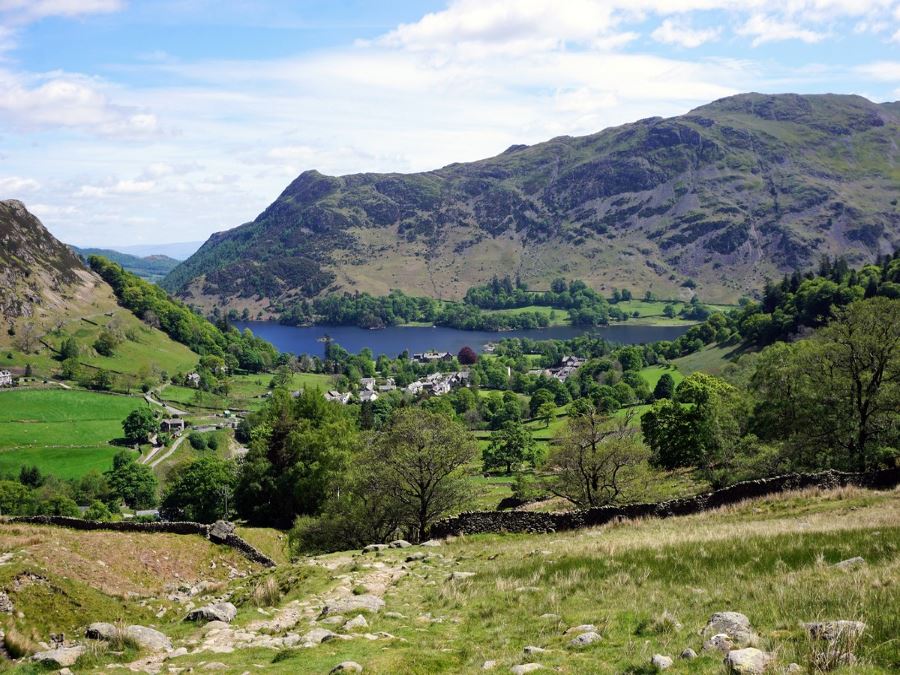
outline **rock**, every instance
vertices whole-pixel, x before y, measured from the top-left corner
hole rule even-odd
[[[692,660],[697,658],[697,654],[692,648],[687,648],[680,653],[680,658],[684,660]]]
[[[202,670],[227,670],[228,667],[223,663],[219,662],[208,662],[202,666]]]
[[[190,621],[220,621],[225,623],[229,623],[235,618],[237,611],[235,606],[229,602],[221,602],[208,605],[195,609],[188,613],[185,620]]]
[[[495,660],[488,660],[484,662],[482,666],[482,670],[490,670],[494,669],[497,665],[497,661]]]
[[[358,663],[351,661],[345,661],[340,663],[330,670],[330,674],[345,672],[357,672],[355,673],[363,672],[363,667]]]
[[[450,581],[455,581],[464,580],[475,576],[475,572],[465,572],[460,571],[456,572],[452,572],[447,579]]]
[[[764,673],[771,663],[773,659],[772,655],[755,648],[751,647],[729,651],[724,661],[729,673],[735,673],[745,675],[754,675]]]
[[[799,673],[803,671],[803,668],[799,664],[795,663],[789,663],[785,670],[786,673]]]
[[[205,624],[203,628],[204,633],[208,633],[214,630],[219,630],[231,628],[229,624],[223,621],[214,620]]]
[[[544,613],[546,614],[542,614],[539,618],[543,620],[554,621],[558,621],[560,618],[560,616],[556,614],[552,613]]]
[[[527,646],[523,649],[524,655],[530,655],[544,653],[548,651],[543,648],[535,646]]]
[[[382,551],[388,548],[388,545],[384,544],[371,544],[366,546],[362,550],[363,554]]]
[[[524,675],[531,672],[543,669],[543,665],[539,663],[528,663],[524,664],[518,665],[511,667],[510,672],[514,675]]]
[[[225,542],[229,536],[233,535],[235,530],[235,524],[222,520],[217,520],[208,530],[210,540],[217,542]]]
[[[840,620],[834,621],[805,623],[804,626],[811,638],[815,639],[824,640],[831,642],[840,639],[847,639],[854,640],[859,638],[866,628],[866,624],[860,621]]]
[[[415,552],[406,557],[405,562],[413,562],[423,560],[428,556],[423,552]]]
[[[407,548],[412,546],[412,544],[405,540],[399,539],[389,543],[389,548]]]
[[[703,631],[704,636],[723,634],[728,635],[735,646],[742,647],[755,643],[756,637],[749,620],[745,615],[737,612],[726,611],[716,613],[712,615]]]
[[[703,643],[703,651],[710,651],[717,650],[724,653],[726,653],[734,648],[734,644],[731,638],[727,634],[721,633],[713,636]]]
[[[396,619],[404,619],[408,618],[403,614],[398,612],[392,612],[387,612],[383,615],[387,618]]]
[[[320,616],[325,617],[337,614],[348,614],[361,611],[366,611],[374,613],[381,611],[385,604],[383,599],[377,596],[366,594],[361,595],[353,595],[333,600],[324,607]]]
[[[343,626],[344,630],[354,630],[368,627],[368,623],[365,618],[365,617],[361,615],[357,615],[356,617],[347,621]]]
[[[60,647],[36,653],[31,657],[34,662],[50,667],[63,668],[73,666],[81,655],[85,653],[86,647],[79,645],[71,647]]]
[[[166,655],[166,660],[174,659],[179,658],[188,654],[188,649],[185,647],[179,647]]]
[[[119,637],[119,629],[114,625],[110,623],[100,622],[96,622],[89,625],[85,633],[86,638],[97,640],[111,641]]]
[[[832,566],[839,569],[849,569],[857,567],[866,565],[866,562],[864,558],[858,556],[852,558],[841,561]]]
[[[442,542],[440,540],[432,539],[421,543],[420,546],[427,547],[438,547],[442,546]]]
[[[602,638],[599,633],[593,631],[589,631],[580,634],[569,642],[570,646],[577,648],[581,648],[601,640]]]
[[[319,628],[314,628],[301,637],[302,642],[308,644],[318,644],[336,635],[335,633],[327,629]]]
[[[7,593],[0,590],[0,613],[12,614],[14,611],[14,606]]]
[[[592,624],[584,624],[572,627],[571,627],[564,632],[565,635],[574,634],[586,633],[587,632],[596,631],[596,627]]]
[[[58,671],[58,675],[74,675],[73,671],[71,669],[67,668],[63,668]]]
[[[124,635],[138,645],[143,649],[154,652],[158,652],[167,651],[172,649],[172,644],[169,638],[161,632],[152,628],[139,625],[130,625],[124,629]]]
[[[673,660],[671,657],[658,654],[655,654],[651,659],[651,664],[655,669],[660,670],[664,670],[670,668],[673,664]]]

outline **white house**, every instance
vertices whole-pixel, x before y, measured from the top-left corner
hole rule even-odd
[[[376,401],[379,397],[375,391],[366,389],[360,392],[359,397],[361,402],[372,402]]]
[[[195,387],[199,387],[200,381],[200,376],[197,372],[192,372],[185,377],[186,381],[189,386]]]
[[[12,386],[12,375],[10,371],[4,370],[0,370],[0,386]]]
[[[346,404],[350,401],[351,397],[351,393],[342,393],[335,390],[332,390],[325,393],[325,399],[329,401],[334,401],[342,404]]]

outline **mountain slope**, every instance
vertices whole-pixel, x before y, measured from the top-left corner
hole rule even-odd
[[[91,255],[98,255],[106,258],[122,266],[125,270],[133,273],[140,277],[153,282],[157,282],[164,278],[167,274],[179,264],[178,260],[165,255],[152,255],[141,257],[110,249],[90,248],[81,248],[72,246],[73,250],[86,261]]]
[[[330,178],[312,170],[301,174],[255,221],[212,236],[196,254],[176,268],[163,284],[195,305],[272,310],[329,290],[356,290],[382,294],[395,287],[411,293],[458,300],[468,287],[498,274],[514,274],[540,288],[556,275],[583,279],[599,290],[623,287],[670,296],[686,293],[692,279],[705,301],[730,301],[761,286],[764,278],[810,264],[825,253],[846,255],[858,263],[900,245],[900,214],[895,201],[900,185],[900,114],[893,104],[878,105],[860,97],[745,94],[716,101],[674,119],[650,118],[579,138],[562,137],[529,147],[514,146],[494,158],[417,174],[361,174]]]

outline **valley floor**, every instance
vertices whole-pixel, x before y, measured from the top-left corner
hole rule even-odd
[[[0,624],[36,641],[60,630],[75,639],[91,621],[118,621],[152,624],[189,652],[164,662],[162,656],[124,654],[138,668],[166,673],[169,667],[244,672],[327,673],[339,662],[354,660],[368,673],[480,672],[485,661],[496,661],[496,673],[530,661],[560,673],[651,673],[650,658],[657,653],[675,658],[670,672],[721,673],[722,653],[703,651],[700,633],[712,613],[729,610],[746,614],[758,636],[757,647],[775,655],[778,673],[795,662],[807,673],[826,643],[807,638],[802,622],[844,619],[866,622],[862,640],[853,650],[858,660],[849,673],[889,673],[900,667],[900,490],[877,492],[850,489],[788,493],[690,517],[622,523],[584,531],[544,535],[479,535],[443,541],[439,546],[327,555],[263,571],[233,557],[234,553],[189,536],[77,533],[46,527],[0,524],[0,586],[24,617],[0,615]],[[231,626],[200,627],[180,621],[188,607],[224,597],[239,606]],[[566,629],[590,623],[601,638],[585,648],[572,647]],[[75,672],[104,671],[113,654],[90,655]],[[242,534],[272,547],[282,542],[272,530],[242,530]],[[835,567],[835,563],[858,556],[865,562],[851,567]],[[367,625],[355,629],[343,623],[361,614]],[[701,655],[686,662],[677,657],[687,647]],[[25,570],[44,581],[21,585]],[[339,610],[341,619],[323,617],[324,606]]]

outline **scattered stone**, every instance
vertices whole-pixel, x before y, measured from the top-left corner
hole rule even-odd
[[[543,665],[539,663],[528,663],[524,664],[518,665],[511,667],[510,672],[514,675],[524,675],[531,672],[543,669]]]
[[[723,653],[726,653],[733,649],[735,645],[729,635],[722,633],[713,636],[703,643],[703,651],[710,651],[717,650]]]
[[[330,674],[345,672],[354,672],[358,673],[363,671],[363,667],[359,664],[355,662],[351,661],[345,661],[340,663],[330,670]]]
[[[860,621],[840,620],[834,621],[805,623],[804,626],[811,638],[832,642],[839,639],[855,639],[859,638],[866,628],[866,624]]]
[[[697,654],[692,648],[687,648],[680,653],[680,658],[684,660],[692,660],[697,658]]]
[[[389,547],[392,548],[407,548],[412,546],[412,544],[405,540],[400,539],[390,542]]]
[[[460,571],[456,572],[453,572],[449,575],[448,580],[453,581],[457,581],[467,579],[475,576],[475,572],[465,572]]]
[[[593,643],[601,640],[602,638],[600,634],[594,631],[587,631],[589,632],[582,633],[570,641],[570,646],[577,648],[584,647]]]
[[[405,562],[413,562],[423,560],[428,556],[423,552],[415,552],[406,557]]]
[[[379,612],[384,606],[384,600],[377,596],[369,594],[353,595],[333,600],[323,608],[320,616],[325,617],[337,614],[350,614],[355,612],[364,611],[375,613]]]
[[[384,544],[371,544],[366,546],[362,550],[363,554],[382,551],[388,548],[388,545]]]
[[[184,656],[188,654],[188,649],[185,647],[179,647],[166,655],[166,660],[178,658]]]
[[[110,641],[116,639],[119,635],[119,630],[114,624],[103,622],[96,622],[89,625],[85,633],[85,637],[90,639],[97,640]]]
[[[525,655],[530,655],[544,653],[549,651],[543,648],[535,646],[526,646],[523,650]]]
[[[216,542],[225,542],[229,536],[233,535],[235,530],[235,524],[222,520],[217,520],[209,529],[209,539]]]
[[[36,653],[32,656],[32,660],[37,663],[50,667],[63,668],[73,666],[78,659],[87,649],[83,646],[80,645],[71,647],[61,647]]]
[[[204,606],[190,611],[184,620],[191,621],[220,621],[226,623],[230,623],[235,617],[237,613],[236,607],[231,602],[221,602]]]
[[[337,634],[327,629],[319,628],[314,628],[302,636],[301,640],[307,644],[319,644]]]
[[[125,637],[131,640],[143,649],[153,652],[158,652],[167,651],[172,649],[172,644],[170,640],[166,635],[159,631],[151,628],[139,625],[131,625],[125,628],[124,633]]]
[[[735,646],[742,647],[752,644],[757,640],[749,620],[745,615],[737,612],[726,611],[716,613],[712,615],[703,631],[704,636],[724,634],[730,637]]]
[[[586,633],[587,632],[596,631],[596,626],[592,624],[584,624],[572,627],[571,627],[564,632],[565,635],[574,634]]]
[[[757,675],[765,672],[771,663],[773,659],[772,655],[755,648],[750,647],[731,651],[725,657],[725,664],[729,672],[744,675]]]
[[[348,620],[343,626],[344,630],[348,630],[349,631],[368,627],[368,623],[363,615],[358,615],[352,619]]]
[[[427,547],[438,547],[442,546],[442,542],[440,540],[432,539],[421,543],[420,546]]]
[[[63,668],[58,671],[58,675],[74,675],[73,671],[71,669],[67,668]]]
[[[202,670],[227,670],[228,667],[223,663],[219,662],[208,662],[202,666]]]
[[[12,614],[14,611],[14,606],[7,593],[0,590],[0,613]]]
[[[390,611],[392,612],[386,612],[384,616],[387,618],[396,619],[404,619],[408,618],[403,614],[398,612]]]
[[[785,670],[786,673],[799,673],[803,671],[802,667],[796,663],[789,663]]]
[[[866,562],[864,558],[858,556],[838,562],[832,566],[839,569],[849,569],[857,567],[866,565]]]
[[[336,625],[341,624],[341,625],[347,621],[346,617],[339,615],[334,615],[321,619],[319,622],[328,625]]]
[[[560,616],[556,614],[552,613],[544,613],[539,618],[543,620],[556,621],[560,620]]]
[[[651,665],[658,670],[664,670],[670,668],[673,664],[673,659],[668,656],[656,654],[651,658]]]
[[[229,629],[230,625],[223,621],[214,620],[207,623],[203,628],[204,633],[207,634],[215,630]]]
[[[497,665],[497,661],[495,660],[488,660],[484,662],[482,666],[482,670],[490,670],[494,669]]]

